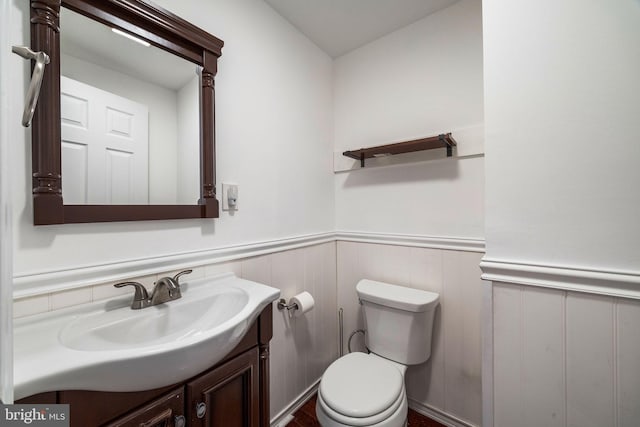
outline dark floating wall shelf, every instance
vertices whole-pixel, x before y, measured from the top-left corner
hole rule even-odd
[[[424,138],[402,142],[359,149],[360,150],[345,151],[342,155],[361,161],[361,167],[365,167],[365,159],[412,152],[428,150],[439,148],[446,148],[447,157],[452,157],[452,147],[458,145],[450,133]]]

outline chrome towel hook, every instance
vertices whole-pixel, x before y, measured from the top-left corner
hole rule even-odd
[[[45,52],[35,52],[25,46],[13,46],[11,51],[26,59],[34,60],[36,61],[31,81],[27,93],[22,121],[22,125],[25,127],[29,127],[32,120],[39,95],[43,77],[45,65],[50,63],[50,57]]]

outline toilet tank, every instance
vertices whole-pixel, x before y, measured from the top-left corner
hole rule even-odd
[[[363,308],[367,347],[371,352],[388,359],[407,365],[421,364],[430,358],[434,315],[439,299],[440,294],[364,279],[357,284],[356,289],[358,296]]]

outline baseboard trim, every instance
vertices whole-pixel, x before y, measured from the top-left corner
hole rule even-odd
[[[451,237],[441,237],[418,235],[397,234],[385,233],[357,232],[338,231],[336,234],[336,241],[342,241],[381,244],[416,247],[439,249],[472,252],[479,252],[483,253],[485,250],[485,243],[484,239],[459,238]]]
[[[272,418],[270,423],[271,427],[284,427],[289,422],[293,419],[292,415],[305,404],[318,389],[321,378],[318,378],[313,384],[304,391],[292,402],[285,408]],[[281,424],[284,420],[287,423]]]
[[[568,291],[603,295],[623,298],[640,299],[640,272],[589,269],[572,267],[522,263],[485,258],[481,261],[482,279],[489,281],[558,289]]]
[[[477,427],[477,426],[434,407],[415,400],[410,398],[408,400],[409,404],[409,408],[446,426],[451,427]]]

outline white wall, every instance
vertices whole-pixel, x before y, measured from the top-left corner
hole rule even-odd
[[[178,126],[177,118],[179,113],[177,92],[160,86],[87,61],[67,54],[61,54],[61,74],[65,76],[145,105],[149,110],[149,199],[151,204],[176,204],[177,196],[177,184],[178,180],[176,160],[177,156]],[[197,109],[197,97],[193,101]],[[199,142],[197,133],[195,143]]]
[[[30,131],[25,129],[13,143],[16,148],[12,176],[15,186],[13,201],[15,224],[15,274],[21,276],[41,271],[63,270],[80,266],[116,263],[120,261],[152,257],[334,230],[334,214],[332,163],[332,60],[262,1],[239,1],[223,0],[207,2],[190,1],[178,2],[163,0],[159,4],[226,41],[216,80],[217,181],[232,180],[240,185],[241,209],[232,216],[222,212],[218,220],[197,220],[71,225],[36,227],[32,225]],[[22,106],[28,78],[27,63],[15,56],[10,72],[15,83],[10,89],[12,103]],[[13,36],[15,44],[29,44],[29,3],[17,2],[12,5],[18,25]]]
[[[435,135],[459,129],[483,124],[482,26],[480,0],[464,0],[336,59],[334,73],[335,152]],[[483,237],[483,203],[484,161],[482,157],[465,159],[408,164],[384,168],[372,168],[336,174],[336,225],[339,230],[350,230],[472,238]]]
[[[544,1],[538,2],[487,0],[483,3],[484,20],[486,161],[486,234],[488,258],[535,264],[583,267],[593,269],[640,272],[640,193],[633,188],[639,182],[640,136],[640,50],[640,4],[635,0],[608,2],[593,0]]]
[[[483,0],[486,156],[486,240],[485,277],[494,280],[492,324],[485,330],[493,340],[490,368],[495,372],[482,380],[493,380],[493,396],[486,395],[485,420],[498,426],[630,426],[639,424],[640,379],[637,362],[640,358],[640,344],[632,327],[638,323],[640,306],[637,300],[607,295],[637,297],[640,280],[640,195],[635,188],[640,180],[640,120],[640,50],[640,3],[636,0],[543,2]]]

